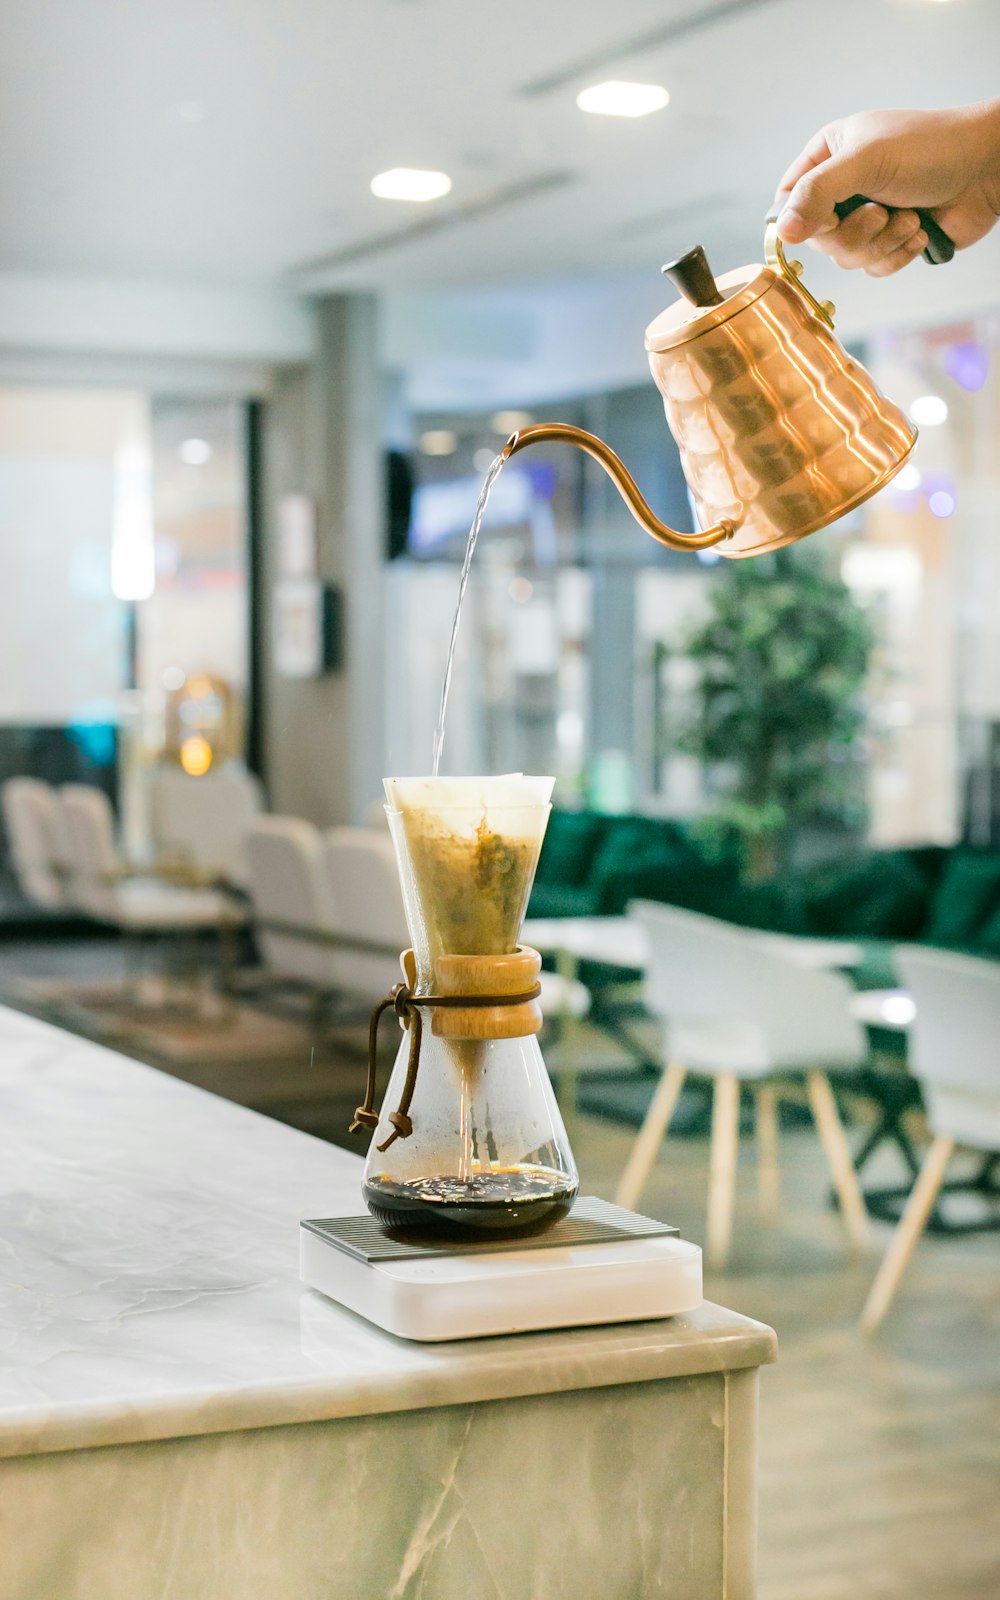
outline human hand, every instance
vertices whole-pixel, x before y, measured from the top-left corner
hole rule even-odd
[[[928,243],[915,208],[928,209],[959,250],[973,244],[988,233],[1000,216],[1000,100],[950,110],[865,112],[832,122],[818,132],[783,176],[777,192],[778,232],[791,245],[807,240],[844,268],[862,268],[872,276],[890,276],[919,255]],[[839,221],[833,207],[860,192],[872,201]]]

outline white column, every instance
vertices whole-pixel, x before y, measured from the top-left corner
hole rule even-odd
[[[277,524],[281,496],[295,491],[311,496],[317,503],[317,567],[319,579],[339,586],[343,594],[344,653],[341,668],[316,680],[289,680],[276,676],[269,630],[265,728],[265,762],[273,808],[327,825],[360,819],[380,794],[383,759],[383,555],[385,515],[381,385],[377,347],[377,301],[373,295],[337,294],[318,302],[319,348],[314,364],[278,377],[267,405],[264,454],[268,540],[265,606],[278,573]]]

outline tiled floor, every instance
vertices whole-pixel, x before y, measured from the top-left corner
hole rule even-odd
[[[782,1135],[783,1210],[777,1225],[761,1229],[756,1220],[751,1147],[742,1151],[737,1229],[731,1270],[707,1281],[710,1297],[773,1324],[780,1336],[780,1362],[762,1375],[759,1600],[998,1600],[1000,1578],[1000,1234],[925,1239],[879,1338],[864,1342],[855,1323],[878,1258],[851,1260],[835,1215],[826,1206],[826,1172],[811,1131],[798,1129]],[[292,1059],[257,1071],[249,1090],[233,1063],[204,1069],[209,1087],[278,1108],[287,1120],[347,1143],[342,1130],[363,1076],[358,1030],[313,1041],[304,1025]],[[666,1146],[644,1201],[644,1210],[677,1223],[690,1238],[703,1238],[707,1148],[699,1139],[677,1139]],[[118,956],[114,946],[0,946],[0,998],[29,979],[65,976],[68,982],[105,977]],[[574,1126],[574,1142],[585,1191],[611,1197],[629,1147],[629,1130],[580,1116]],[[898,1181],[892,1157],[869,1180]],[[877,1227],[877,1250],[883,1249],[889,1230]]]

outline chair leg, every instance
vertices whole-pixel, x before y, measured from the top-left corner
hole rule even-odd
[[[217,963],[217,981],[221,1002],[220,1015],[225,1020],[232,1020],[236,1014],[236,976],[239,964],[239,934],[237,929],[223,920],[217,931],[216,957]]]
[[[308,1024],[311,1034],[322,1035],[327,1027],[334,998],[333,993],[329,990],[309,985],[307,990]]]
[[[761,1219],[774,1221],[780,1207],[780,1175],[778,1161],[778,1135],[777,1094],[773,1084],[759,1084],[756,1093],[756,1132],[758,1163],[758,1208]]]
[[[727,1265],[731,1244],[739,1131],[740,1080],[732,1074],[722,1074],[715,1079],[713,1092],[707,1230],[707,1257],[710,1266],[720,1270]]]
[[[665,1136],[686,1076],[686,1067],[671,1061],[666,1066],[632,1150],[617,1190],[616,1203],[627,1208],[635,1206],[639,1200],[655,1163],[660,1146]]]
[[[556,1096],[569,1139],[573,1143],[577,1124],[578,1096],[580,1024],[573,1014],[571,989],[578,977],[578,960],[572,952],[560,949],[556,953],[556,970],[565,983],[563,1002],[556,1018],[557,1058]]]
[[[868,1296],[861,1316],[861,1327],[866,1334],[874,1333],[882,1323],[938,1196],[948,1163],[955,1147],[955,1141],[948,1136],[938,1135],[930,1147]]]
[[[849,1145],[837,1110],[835,1098],[826,1073],[814,1070],[807,1073],[807,1087],[811,1110],[836,1190],[842,1218],[853,1247],[860,1251],[871,1244],[871,1224],[855,1171]]]
[[[134,934],[127,926],[123,926],[121,932],[123,963],[123,990],[126,1004],[132,1007],[138,1007],[141,997],[141,934]]]

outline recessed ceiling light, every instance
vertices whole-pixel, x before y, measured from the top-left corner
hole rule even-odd
[[[415,202],[426,202],[446,195],[452,189],[452,181],[448,175],[440,171],[419,169],[395,168],[376,175],[370,183],[371,192],[379,198]]]
[[[193,437],[183,441],[179,447],[179,455],[182,462],[189,465],[199,466],[208,462],[212,455],[212,448],[208,441],[200,438]]]
[[[948,418],[948,405],[942,397],[934,394],[928,394],[915,398],[910,407],[911,418],[918,426],[929,427],[943,424]]]
[[[660,85],[625,82],[612,80],[584,89],[577,95],[576,104],[583,111],[595,114],[633,118],[641,117],[666,107],[670,98],[668,91]]]
[[[440,429],[427,431],[420,436],[419,447],[422,454],[434,456],[444,456],[453,454],[456,450],[458,445],[457,435],[452,430]]]
[[[525,411],[511,409],[497,411],[490,419],[490,426],[497,433],[506,437],[514,432],[522,430],[531,425],[534,420],[532,414]]]

